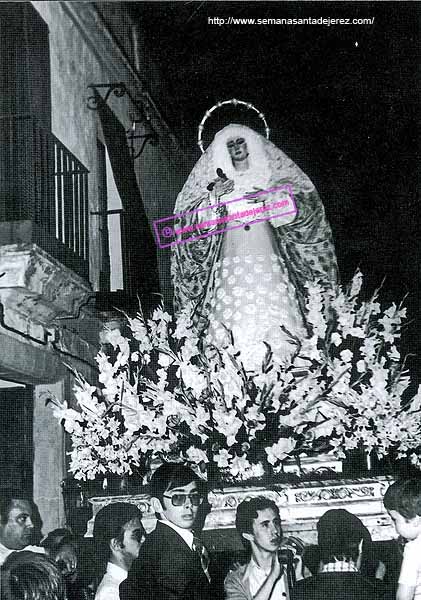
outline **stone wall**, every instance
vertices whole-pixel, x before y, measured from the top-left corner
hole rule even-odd
[[[42,519],[42,530],[45,534],[65,524],[65,516],[60,484],[65,475],[64,434],[56,419],[53,417],[51,408],[45,405],[46,396],[52,393],[61,398],[65,395],[64,380],[54,384],[40,385],[35,387],[33,440],[34,446],[34,461],[33,486],[34,498]]]
[[[0,245],[0,266],[4,274],[0,279],[0,342],[2,349],[0,357],[0,372],[2,378],[34,386],[33,436],[33,489],[34,499],[39,509],[44,533],[63,525],[65,521],[60,482],[66,474],[63,432],[50,407],[45,404],[52,395],[60,401],[71,401],[70,386],[65,384],[70,377],[66,364],[78,370],[90,381],[94,381],[95,372],[92,367],[99,343],[99,332],[103,324],[86,304],[91,294],[91,290],[87,282],[68,269],[34,244]]]
[[[34,459],[34,499],[39,508],[45,533],[64,524],[65,518],[60,483],[66,473],[63,431],[45,401],[48,394],[54,394],[58,400],[72,400],[63,361],[81,371],[90,381],[94,381],[94,371],[89,367],[97,347],[100,324],[90,308],[79,309],[92,292],[86,281],[79,281],[81,299],[72,307],[64,306],[69,299],[65,292],[56,298],[49,298],[49,289],[31,288],[24,260],[19,271],[7,268],[7,275],[0,280],[0,298],[5,308],[2,318],[9,329],[4,326],[0,329],[0,336],[4,350],[0,364],[2,376],[35,386],[33,429]],[[33,5],[49,27],[51,71],[52,132],[89,170],[90,211],[98,211],[98,182],[97,139],[102,137],[96,112],[87,109],[88,84],[123,81],[134,97],[146,92],[131,65],[125,62],[124,55],[113,43],[112,35],[104,29],[101,17],[91,2],[57,2],[35,1]],[[185,178],[182,154],[175,138],[151,102],[151,120],[160,142],[154,147],[148,145],[136,165],[139,184],[149,220],[171,214],[177,194]],[[98,289],[101,258],[100,254],[99,217],[90,215],[90,280],[93,290]],[[3,246],[1,260],[16,260],[22,255],[35,256],[36,260],[49,263],[49,257],[35,247],[19,247]],[[133,109],[128,98],[113,97],[109,104],[127,130],[130,124],[128,114]],[[169,252],[158,251],[161,283],[166,301],[171,299],[169,280]],[[58,282],[73,281],[71,272],[52,259],[51,271]],[[18,311],[16,298],[23,300]],[[83,359],[73,360],[71,354]]]
[[[149,97],[147,88],[131,65],[125,61],[125,54],[113,44],[113,34],[104,30],[105,24],[94,3],[86,2],[82,3],[34,1],[33,5],[49,26],[50,35],[52,114],[52,132],[64,143],[89,170],[89,191],[91,210],[98,211],[98,173],[96,139],[102,137],[96,113],[87,108],[87,99],[91,94],[87,85],[98,83],[124,82],[134,98],[145,95]],[[173,135],[151,100],[150,109],[152,125],[158,134],[159,142],[155,147],[147,144],[142,155],[135,164],[139,185],[149,220],[172,214],[176,197],[186,177],[186,168],[183,161],[183,153]],[[98,289],[100,256],[99,217],[91,214],[90,231],[90,279],[94,289]],[[169,275],[169,251],[158,250],[158,258],[162,290],[167,304],[172,296]],[[130,126],[129,114],[134,109],[126,95],[122,98],[112,97],[108,103],[126,129]]]

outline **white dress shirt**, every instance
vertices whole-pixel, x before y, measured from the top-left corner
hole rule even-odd
[[[398,583],[415,588],[414,600],[421,600],[421,535],[413,540],[409,541],[405,544],[403,558]]]
[[[33,552],[35,553],[46,554],[45,548],[38,546],[33,545],[29,545],[22,549],[23,550],[18,550],[10,549],[6,547],[0,543],[0,567],[4,563],[6,559],[10,554],[14,552],[27,551]]]
[[[119,591],[119,586],[126,578],[127,580],[128,571],[119,566],[112,563],[108,562],[106,571],[97,589],[95,600],[120,600]]]
[[[248,583],[251,595],[253,597],[255,596],[267,579],[271,571],[270,567],[267,572],[257,564],[252,558],[249,563],[246,572],[246,578],[248,578]],[[288,589],[285,572],[277,581],[275,584],[270,597],[272,599],[280,600],[283,598],[289,598]]]

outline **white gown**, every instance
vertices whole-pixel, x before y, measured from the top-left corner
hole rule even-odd
[[[280,327],[282,326],[295,336],[304,335],[305,331],[294,285],[290,282],[288,270],[279,252],[274,230],[269,221],[265,221],[248,225],[252,218],[247,218],[229,222],[237,228],[225,231],[220,251],[220,256],[214,266],[213,291],[210,303],[210,326],[208,332],[208,340],[219,347],[227,338],[226,327],[233,332],[235,348],[241,352],[241,358],[246,370],[260,370],[267,348],[263,341],[270,345],[273,352],[281,360],[291,355],[296,348],[291,337]],[[226,205],[229,213],[250,209],[250,203],[242,201]],[[224,196],[221,200],[225,201],[246,192],[237,188],[228,196]]]
[[[306,282],[317,279],[327,286],[337,285],[337,267],[330,227],[325,216],[323,205],[312,182],[291,159],[269,141],[245,126],[230,125],[219,132],[203,156],[199,159],[177,199],[175,210],[180,226],[195,225],[200,221],[215,217],[205,208],[214,205],[207,189],[216,176],[219,168],[234,184],[233,191],[219,199],[220,204],[241,198],[258,190],[268,190],[289,184],[299,213],[288,217],[247,225],[254,217],[246,217],[235,223],[240,227],[222,233],[174,245],[172,260],[172,272],[174,287],[174,308],[176,314],[188,305],[193,305],[192,316],[194,326],[207,342],[222,347],[228,340],[227,329],[232,331],[235,349],[241,353],[241,358],[247,370],[260,370],[268,345],[280,360],[290,357],[297,349],[294,339],[301,340],[308,335],[305,324]],[[227,140],[239,135],[245,139],[249,153],[247,169],[240,172],[234,169],[227,147]],[[249,199],[226,204],[228,215],[252,208]]]

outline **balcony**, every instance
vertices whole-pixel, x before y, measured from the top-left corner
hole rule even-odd
[[[59,262],[86,280],[89,280],[89,251],[88,170],[54,135],[40,127],[36,119],[30,115],[9,115],[0,117],[0,246],[15,244],[35,244]]]

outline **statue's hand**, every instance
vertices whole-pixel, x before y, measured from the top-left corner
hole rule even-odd
[[[248,197],[247,203],[252,204],[256,204],[264,202],[268,199],[268,194],[261,192],[264,192],[263,188],[253,187],[253,190],[244,195]]]
[[[234,181],[230,179],[223,173],[222,169],[218,168],[217,173],[218,177],[213,180],[207,187],[207,188],[211,193],[213,197],[216,201],[222,196],[226,194],[231,193],[234,189]]]
[[[292,223],[296,217],[296,212],[295,205],[291,204],[289,211],[286,208],[290,202],[290,198],[288,193],[279,193],[278,189],[272,190],[263,190],[258,188],[254,188],[254,191],[247,195],[249,204],[263,204],[265,208],[264,213],[265,217],[268,219],[272,226],[276,228]],[[283,216],[282,213],[288,213]]]
[[[234,189],[234,181],[229,179],[223,180],[220,178],[216,178],[218,179],[214,180],[215,184],[213,191],[215,195],[215,199],[218,199],[224,195],[231,193]]]

